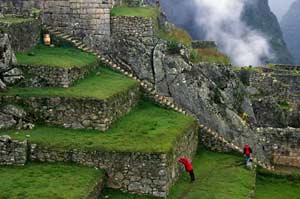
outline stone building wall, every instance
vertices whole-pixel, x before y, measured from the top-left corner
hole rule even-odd
[[[23,165],[26,163],[27,159],[27,151],[28,147],[27,145],[27,141],[21,142],[13,140],[8,136],[0,136],[0,165]]]
[[[24,71],[24,78],[19,84],[20,86],[29,87],[62,87],[66,88],[71,86],[77,81],[84,78],[93,71],[97,68],[98,64],[97,62],[94,63],[83,67],[61,68],[57,67],[41,66],[18,65],[16,67]]]
[[[111,53],[111,58],[118,62],[123,64],[123,66],[128,66],[125,70],[133,71],[136,74],[142,79],[153,82],[152,60],[153,56],[153,50],[155,46],[155,42],[154,33],[155,29],[153,20],[148,18],[140,17],[134,17],[119,16],[115,17],[111,17],[111,23],[112,41],[113,39],[110,55]]]
[[[31,48],[35,46],[40,40],[40,35],[41,31],[40,22],[39,20],[32,19],[32,20],[19,23],[15,23],[11,24],[0,22],[0,27],[4,28],[6,31],[8,33],[12,48],[15,51],[23,51]]]
[[[112,123],[127,113],[138,103],[140,96],[140,90],[138,85],[136,85],[131,88],[123,92],[104,100],[89,98],[54,97],[29,97],[7,96],[0,96],[0,104],[18,104],[24,106],[33,118],[28,119],[30,120],[34,120],[34,122],[42,122],[47,124],[61,126],[66,128],[79,129],[94,129],[104,131],[110,127]]]
[[[171,187],[176,181],[183,170],[182,166],[178,162],[179,157],[184,156],[191,158],[196,152],[198,141],[198,133],[196,124],[186,131],[186,134],[178,139],[174,146],[173,150],[168,153],[125,152],[99,151],[84,151],[75,149],[73,150],[66,150],[52,149],[31,143],[30,159],[34,161],[49,162],[72,162],[87,166],[96,167],[103,169],[108,173],[108,186],[112,188],[119,189],[131,193],[151,195],[161,197],[166,197],[168,194]]]
[[[271,158],[274,165],[289,166],[296,167],[300,167],[300,129],[292,128],[257,128],[257,132],[261,137],[261,142],[264,150],[267,155]]]
[[[61,30],[83,40],[88,46],[104,50],[109,48],[109,42],[108,42],[110,35],[110,11],[114,3],[114,0],[42,0],[4,0],[0,2],[0,11],[4,14],[15,14],[24,16],[30,16],[34,10],[36,8],[41,10],[41,17],[44,23]]]

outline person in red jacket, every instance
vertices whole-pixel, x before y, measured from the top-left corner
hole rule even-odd
[[[184,165],[187,172],[189,172],[191,180],[191,182],[194,182],[195,181],[195,177],[193,169],[193,167],[190,160],[189,159],[185,157],[181,157],[179,160],[179,162],[183,164]]]
[[[251,148],[247,143],[244,147],[244,154],[246,157],[246,165],[251,159],[252,149]]]

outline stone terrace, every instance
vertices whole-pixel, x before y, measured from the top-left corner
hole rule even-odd
[[[66,128],[81,129],[96,129],[102,131],[107,130],[111,124],[128,112],[136,105],[140,97],[140,90],[138,85],[136,82],[111,71],[102,69],[99,73],[95,73],[84,80],[82,80],[72,87],[68,88],[11,88],[8,92],[0,93],[0,100],[1,104],[16,104],[21,105],[26,108],[33,117],[28,120],[61,126]]]
[[[148,102],[143,102],[129,114],[123,118],[104,134],[100,134],[95,131],[68,130],[50,127],[37,127],[36,129],[28,131],[5,131],[0,134],[7,134],[14,139],[21,140],[28,139],[30,151],[29,158],[34,161],[49,162],[74,162],[83,165],[97,167],[106,170],[109,176],[108,187],[117,188],[131,193],[146,194],[162,197],[167,196],[170,188],[177,180],[182,169],[178,163],[178,158],[182,156],[192,157],[197,149],[198,141],[197,123],[191,118],[172,111],[157,107]]]

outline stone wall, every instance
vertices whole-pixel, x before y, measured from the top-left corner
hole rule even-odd
[[[166,197],[168,194],[171,187],[176,181],[181,173],[183,172],[183,168],[178,161],[179,157],[184,156],[191,158],[196,152],[198,141],[197,125],[196,124],[190,127],[183,136],[178,139],[170,153],[153,153],[139,152],[85,151],[81,151],[76,149],[70,150],[66,150],[52,149],[31,143],[30,159],[34,161],[49,162],[72,162],[87,166],[96,167],[103,169],[108,173],[108,186],[112,188],[119,189],[131,193],[151,195],[161,197]]]
[[[217,48],[217,44],[213,41],[206,41],[194,40],[196,41],[192,41],[192,48],[197,49],[212,48]]]
[[[153,82],[152,59],[152,53],[155,45],[154,30],[154,23],[152,19],[148,19],[143,17],[132,17],[118,16],[116,17],[111,17],[111,26],[112,38],[113,42],[110,54],[115,61],[120,63],[124,66],[128,66],[126,70],[132,71],[136,74],[141,78],[148,81]]]
[[[95,63],[85,66],[81,67],[63,68],[58,67],[40,66],[19,65],[15,66],[23,71],[24,71],[24,79],[20,82],[19,83],[20,86],[29,87],[62,87],[66,88],[71,86],[77,81],[84,78],[93,71],[97,68],[98,64],[96,61]]]
[[[272,163],[275,165],[285,166],[300,167],[300,129],[290,128],[258,128],[257,133],[262,137],[261,140],[262,145],[265,152],[272,160]]]
[[[4,0],[0,2],[0,10],[4,13],[23,15],[30,16],[36,7],[41,10],[41,17],[44,23],[61,30],[83,40],[88,45],[102,50],[109,48],[107,40],[109,40],[110,34],[110,9],[112,8],[114,1],[112,0],[38,0]]]
[[[34,11],[34,8],[38,8],[38,9],[42,8],[44,0],[1,0],[0,5],[0,13],[7,14],[13,14],[21,16],[32,16]]]
[[[37,20],[32,19],[32,20],[19,23],[12,23],[12,24],[0,22],[0,27],[4,28],[8,34],[11,42],[11,45],[14,51],[23,51],[31,48],[35,46],[40,40],[40,30],[41,32],[40,26],[40,22]]]
[[[26,163],[27,159],[27,151],[28,147],[27,145],[27,141],[21,142],[13,140],[8,136],[0,136],[0,165],[23,165]]]
[[[43,17],[44,23],[63,30],[65,32],[84,40],[88,44],[93,47],[103,40],[107,39],[110,35],[110,10],[112,6],[112,0],[84,0],[86,1],[78,0],[48,0],[44,2],[44,6],[43,8],[44,12]]]
[[[110,127],[112,123],[130,111],[137,103],[140,97],[140,90],[138,85],[136,85],[131,88],[123,92],[104,100],[89,98],[56,97],[49,97],[45,96],[33,97],[3,96],[0,97],[0,103],[7,104],[16,104],[24,106],[30,115],[29,121],[46,123],[47,124],[61,126],[66,128],[79,129],[94,129],[104,131]]]
[[[218,139],[217,139],[212,135],[206,132],[202,129],[199,132],[199,143],[202,147],[203,146],[212,151],[221,152],[231,152],[234,151],[223,142]]]
[[[137,7],[143,4],[143,0],[115,0],[115,5],[124,5],[124,4],[131,7]]]

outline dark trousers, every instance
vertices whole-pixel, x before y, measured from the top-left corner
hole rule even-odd
[[[195,180],[195,175],[193,170],[189,171],[189,172],[191,180],[191,182],[194,182]]]

